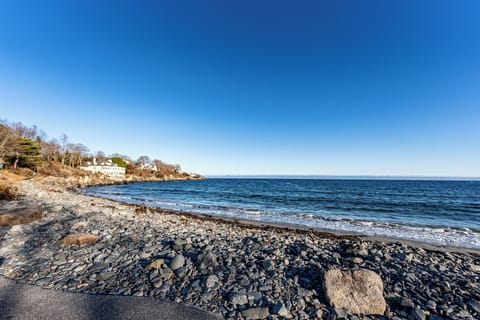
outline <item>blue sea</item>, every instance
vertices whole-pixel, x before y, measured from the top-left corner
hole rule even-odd
[[[317,179],[257,179],[217,178],[197,181],[151,182],[86,188],[83,193],[134,204],[143,203],[148,206],[207,215],[300,226],[324,231],[326,230],[418,241],[438,245],[480,249],[480,181],[436,181]]]

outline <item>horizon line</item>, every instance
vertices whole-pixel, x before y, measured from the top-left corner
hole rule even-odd
[[[404,180],[474,180],[480,180],[480,177],[470,176],[431,176],[389,175],[333,175],[311,174],[291,174],[293,175],[285,174],[238,174],[240,175],[232,174],[208,174],[204,177],[211,178],[281,178],[291,179],[300,178],[308,178],[313,179],[317,178],[332,179],[351,179],[366,180],[370,179],[387,180],[393,180],[397,179]]]

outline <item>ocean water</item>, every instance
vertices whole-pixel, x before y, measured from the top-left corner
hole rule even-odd
[[[432,244],[480,249],[480,181],[413,181],[391,180],[339,180],[317,179],[210,179],[201,181],[151,182],[86,188],[82,191],[88,194],[134,204],[144,203],[148,206],[189,212],[204,215],[297,225],[320,230],[327,230],[420,241]]]

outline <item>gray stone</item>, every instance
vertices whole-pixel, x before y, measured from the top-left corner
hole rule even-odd
[[[246,320],[263,319],[267,318],[269,315],[269,309],[267,308],[263,308],[257,307],[259,308],[253,308],[245,310],[242,313],[242,315]]]
[[[383,315],[386,309],[386,303],[383,294],[383,283],[381,279],[375,272],[364,269],[349,271],[343,271],[336,269],[332,269],[324,274],[322,286],[323,285],[326,299],[328,303],[337,308],[343,308],[355,314],[374,314]]]
[[[110,271],[108,272],[103,272],[99,274],[99,275],[101,279],[106,281],[114,277],[116,277],[116,272]]]
[[[426,320],[426,317],[422,310],[418,308],[414,308],[412,311],[412,316],[417,320]]]
[[[218,267],[218,264],[217,257],[214,253],[210,252],[209,252],[205,254],[200,254],[197,259],[200,265],[201,270],[202,269],[211,267],[214,268]]]
[[[230,300],[233,304],[238,305],[244,305],[248,303],[248,298],[246,294],[235,294],[233,295],[232,295]]]
[[[480,265],[478,265],[472,264],[472,266],[471,264],[469,268],[470,270],[471,271],[476,273],[480,273]]]
[[[109,268],[109,266],[108,264],[100,263],[94,263],[89,269],[90,272],[99,272],[104,270],[108,268]]]
[[[219,279],[218,276],[214,275],[210,275],[206,278],[205,285],[208,288],[213,288],[217,283]]]
[[[176,255],[172,260],[169,265],[170,269],[171,269],[174,271],[184,266],[185,262],[185,259],[183,255],[179,254],[180,255]]]
[[[278,315],[282,317],[289,317],[290,315],[288,310],[284,304],[282,303],[276,303],[272,310],[273,313]]]
[[[431,300],[428,300],[426,304],[426,307],[431,310],[435,310],[436,309],[436,305],[435,301]]]
[[[471,310],[476,312],[476,313],[480,314],[480,302],[474,299],[470,299],[467,303],[467,305]]]
[[[335,308],[331,311],[334,311],[330,314],[332,315],[328,318],[330,319],[335,320],[342,320],[347,319],[347,313],[345,309],[341,308]]]
[[[399,301],[399,305],[405,308],[411,309],[416,307],[415,306],[415,305],[411,299],[405,297],[401,297]]]

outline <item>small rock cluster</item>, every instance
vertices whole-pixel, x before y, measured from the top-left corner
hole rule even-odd
[[[476,253],[448,251],[433,251],[396,242],[367,241],[349,237],[337,238],[311,232],[291,231],[272,227],[248,226],[195,217],[164,211],[154,211],[139,216],[131,206],[78,194],[62,189],[53,192],[31,182],[25,182],[22,187],[25,197],[19,201],[0,203],[6,209],[39,205],[43,212],[42,219],[29,224],[0,228],[0,274],[19,281],[67,291],[100,294],[147,296],[190,304],[220,315],[226,319],[333,319],[480,319],[480,256]],[[356,306],[337,300],[328,289],[337,286],[362,303]],[[365,282],[379,295],[362,300]],[[381,314],[363,315],[373,304]],[[367,272],[370,280],[357,282]],[[369,271],[379,276],[384,289],[377,289],[382,284]],[[82,242],[85,237],[93,241]]]

